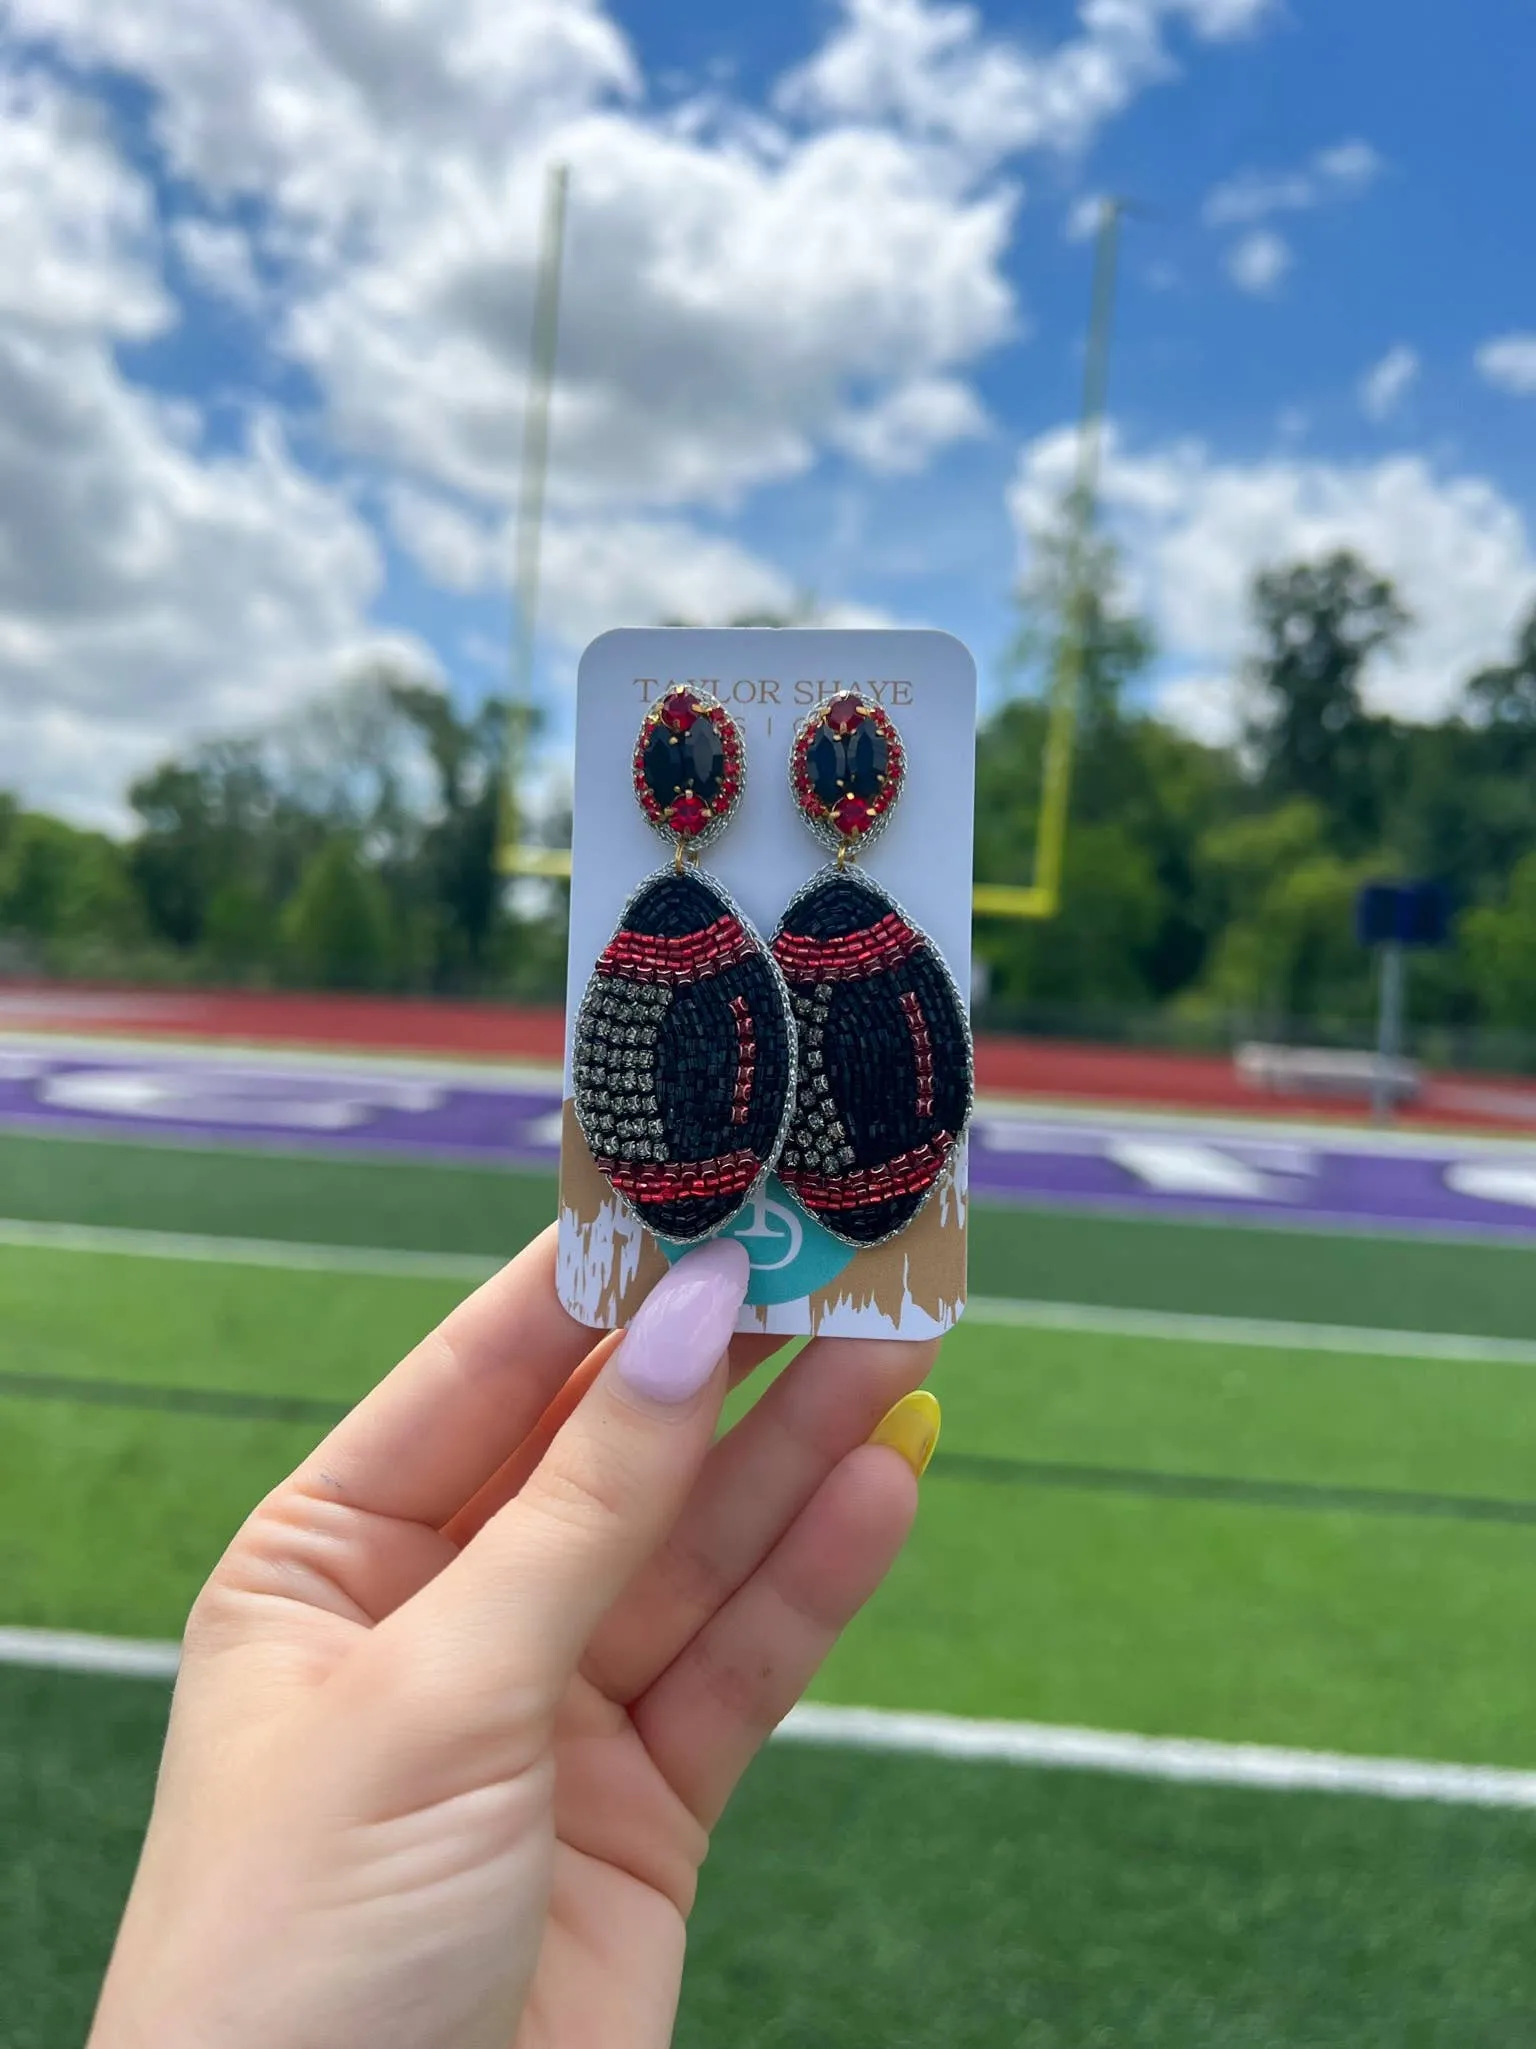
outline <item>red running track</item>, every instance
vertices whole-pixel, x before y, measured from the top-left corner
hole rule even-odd
[[[0,982],[0,1031],[169,1037],[557,1065],[563,1057],[563,1015],[556,1009],[336,995],[89,987]],[[1244,1082],[1226,1058],[1058,1041],[982,1036],[977,1043],[978,1083],[986,1094],[1255,1115],[1302,1116],[1361,1121],[1363,1105],[1333,1098],[1262,1094]],[[1536,1128],[1536,1082],[1441,1074],[1429,1077],[1419,1104],[1404,1114],[1403,1122],[1519,1132]]]

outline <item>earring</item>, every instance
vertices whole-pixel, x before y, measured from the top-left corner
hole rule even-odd
[[[698,855],[725,830],[745,787],[744,747],[740,728],[718,700],[701,690],[673,688],[645,716],[633,755],[633,790],[646,820],[674,849],[673,863],[646,879],[624,907],[618,929],[597,964],[577,1015],[573,1067],[575,1114],[596,1164],[628,1213],[664,1240],[688,1244],[719,1230],[747,1204],[782,1150],[792,1110],[796,1033],[784,979],[758,934],[716,880],[697,871]]]
[[[820,706],[799,724],[789,760],[795,804],[816,838],[838,857],[795,895],[784,915],[772,949],[788,983],[799,1031],[796,1109],[777,1172],[785,1188],[835,1237],[862,1248],[884,1242],[906,1229],[936,1189],[969,1120],[974,1094],[972,1044],[963,1001],[941,953],[886,892],[851,865],[885,828],[903,786],[907,766],[899,733],[886,712],[851,689]]]

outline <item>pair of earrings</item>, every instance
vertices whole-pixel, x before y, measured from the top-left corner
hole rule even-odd
[[[645,716],[633,756],[633,792],[649,824],[674,846],[674,860],[639,886],[595,969],[577,1017],[573,1070],[575,1114],[598,1168],[627,1210],[661,1239],[688,1244],[718,1232],[749,1202],[769,1172],[835,1237],[857,1248],[878,1245],[907,1228],[937,1187],[968,1121],[973,1097],[972,1046],[961,997],[939,952],[885,891],[853,866],[886,825],[908,774],[905,750],[889,713],[851,689],[818,706],[797,728],[788,763],[791,794],[806,825],[835,858],[791,899],[770,948],[697,859],[724,831],[746,788],[742,730],[717,698],[698,689],[673,687]]]

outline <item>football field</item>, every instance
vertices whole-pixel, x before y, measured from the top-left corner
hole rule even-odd
[[[1011,2045],[1035,2049],[1308,2049],[1527,2044],[1536,2003],[1536,1672],[1536,1238],[1258,1224],[1038,1200],[979,1204],[973,1227],[973,1315],[948,1344],[935,1379],[946,1425],[909,1555],[820,1677],[817,1704],[1020,1726],[982,1734],[975,1758],[945,1722],[816,1718],[762,1759],[719,1835],[703,1888],[678,2039],[687,2049]],[[470,1285],[553,1214],[553,1178],[543,1166],[8,1131],[0,1134],[0,1630],[173,1640],[199,1582],[249,1507]],[[41,2049],[80,2040],[148,1804],[169,1693],[164,1681],[0,1663],[0,2046]],[[1340,1790],[1321,1791],[1295,1754],[1497,1768],[1484,1780],[1337,1768]],[[1186,1754],[1158,1739],[1197,1739],[1223,1748]]]

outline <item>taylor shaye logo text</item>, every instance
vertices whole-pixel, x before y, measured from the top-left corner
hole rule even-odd
[[[811,707],[848,690],[863,690],[882,708],[908,707],[913,701],[913,683],[907,679],[876,680],[836,678],[786,680],[757,678],[725,682],[718,678],[634,678],[634,686],[645,705],[674,688],[704,689],[727,704]]]

